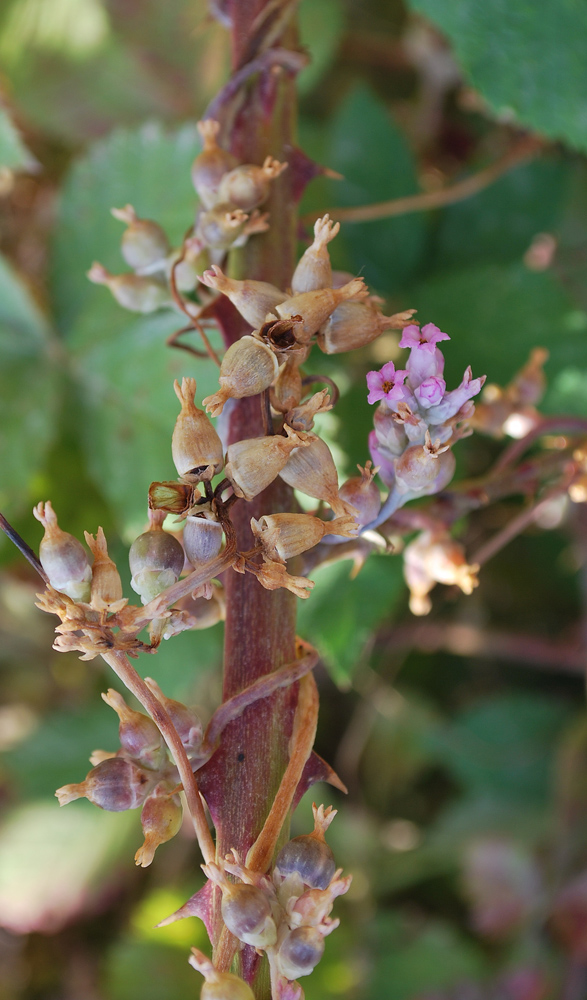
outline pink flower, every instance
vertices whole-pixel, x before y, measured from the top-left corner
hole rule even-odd
[[[446,384],[443,378],[434,375],[425,379],[421,383],[415,390],[415,395],[420,405],[426,409],[439,404],[444,395],[446,388]]]
[[[479,393],[486,379],[486,375],[473,379],[470,365],[465,372],[460,386],[450,392],[446,393],[439,404],[430,408],[427,415],[427,421],[431,424],[441,424],[455,415],[468,400]]]
[[[405,327],[400,341],[399,346],[403,348],[418,348],[434,354],[435,346],[438,342],[451,339],[448,335],[440,330],[436,325],[429,323],[420,329],[415,323]]]
[[[404,399],[409,395],[402,385],[408,374],[406,370],[396,370],[392,361],[385,363],[380,371],[372,371],[367,374],[367,384],[369,391],[368,402],[372,404],[380,400],[391,402]]]

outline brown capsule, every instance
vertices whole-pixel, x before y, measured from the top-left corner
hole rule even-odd
[[[186,556],[191,564],[196,568],[214,559],[220,552],[223,540],[223,529],[217,520],[202,515],[187,516],[183,528],[183,544]]]
[[[357,520],[362,525],[369,524],[377,515],[381,507],[381,499],[378,487],[373,480],[378,468],[372,469],[372,461],[367,461],[365,467],[357,466],[361,475],[357,477],[352,477],[345,481],[339,491],[340,496],[351,504],[358,511]]]
[[[308,598],[314,586],[314,582],[304,577],[291,575],[287,573],[285,566],[281,563],[269,561],[254,569],[257,580],[265,589],[274,590],[283,588],[288,590],[301,599]]]
[[[286,425],[285,429],[287,436],[275,435],[238,441],[228,447],[225,474],[232,484],[236,495],[247,500],[251,500],[266,488],[277,476],[286,463],[293,449],[305,450],[309,442]]]
[[[384,316],[373,301],[369,300],[364,302],[344,302],[336,308],[321,327],[317,339],[318,346],[325,354],[335,354],[360,348],[372,342],[386,329],[401,329],[409,323],[415,310],[411,310],[391,316]]]
[[[164,307],[172,305],[172,298],[166,285],[152,277],[130,273],[118,275],[113,275],[100,264],[95,261],[87,275],[92,283],[107,285],[113,296],[120,305],[130,311],[141,313],[150,313]]]
[[[258,520],[251,518],[251,528],[254,535],[262,546],[263,554],[269,560],[285,563],[288,559],[308,550],[320,542],[325,535],[329,534],[355,537],[359,526],[353,517],[345,516],[326,522],[309,514],[281,513],[282,514],[264,515]]]
[[[314,241],[306,250],[297,265],[292,278],[292,293],[296,295],[305,292],[332,287],[332,268],[328,249],[328,245],[338,233],[340,228],[340,223],[333,223],[328,215],[316,220],[314,227]]]
[[[268,313],[274,313],[277,305],[287,299],[287,295],[279,289],[266,282],[250,280],[240,280],[232,279],[225,275],[219,266],[213,264],[208,270],[204,271],[200,279],[203,284],[219,291],[226,295],[247,322],[255,329],[260,328],[265,322]]]
[[[195,234],[204,246],[219,250],[228,250],[243,233],[249,217],[246,213],[230,204],[224,203],[219,203],[212,208],[199,213],[196,224]]]
[[[324,950],[324,937],[316,927],[302,926],[293,929],[287,933],[280,946],[278,954],[278,960],[280,969],[285,978],[292,981],[311,973],[322,957]]]
[[[65,594],[75,601],[89,602],[92,572],[87,553],[80,542],[71,534],[64,531],[59,527],[57,517],[49,500],[45,503],[39,503],[33,510],[34,517],[41,522],[46,532],[40,544],[39,558],[53,588],[61,593]]]
[[[219,416],[228,398],[241,398],[256,395],[269,387],[275,380],[279,372],[278,361],[273,351],[258,339],[247,335],[242,337],[229,347],[222,360],[219,377],[220,389],[203,400],[203,404],[213,416]]]
[[[287,424],[298,431],[309,431],[313,429],[315,416],[320,413],[327,412],[332,409],[332,403],[327,388],[315,394],[303,403],[288,412],[286,418]]]
[[[195,483],[205,480],[209,480],[222,469],[223,459],[223,450],[221,440],[206,414],[195,405],[196,381],[192,378],[183,378],[181,387],[176,379],[173,387],[181,405],[181,410],[176,422],[172,438],[172,457],[179,475],[188,483]]]
[[[191,174],[194,187],[204,207],[208,209],[212,208],[218,200],[218,189],[223,176],[238,165],[238,160],[233,154],[219,146],[217,139],[220,128],[220,123],[212,119],[205,119],[198,122],[197,126],[203,141],[203,149],[193,162]]]
[[[155,723],[147,716],[130,708],[120,693],[111,688],[102,697],[105,703],[115,711],[119,718],[119,737],[122,748],[129,757],[142,766],[152,770],[160,770],[167,762],[166,746],[159,730]]]
[[[338,477],[332,454],[324,441],[313,433],[304,434],[306,447],[293,451],[279,474],[284,481],[294,488],[314,498],[323,500],[331,506],[336,516],[350,515],[354,516],[356,512],[353,506],[340,498],[338,490]]]
[[[150,866],[158,846],[169,841],[178,833],[181,826],[183,813],[179,796],[170,794],[169,789],[159,786],[145,801],[141,814],[141,823],[144,835],[144,842],[135,855],[135,863],[143,867]]]
[[[263,203],[269,195],[271,182],[279,176],[287,167],[287,163],[281,163],[268,155],[261,167],[250,164],[239,165],[223,176],[218,189],[218,198],[247,212],[251,211]]]
[[[190,965],[202,974],[206,980],[201,991],[200,1000],[255,1000],[252,988],[243,980],[230,972],[220,972],[215,969],[210,959],[197,949],[192,947],[189,961]]]
[[[189,511],[202,496],[194,485],[172,481],[165,482],[154,482],[150,484],[148,495],[149,508],[154,511],[163,511],[180,515]]]
[[[120,209],[115,208],[111,209],[111,213],[115,218],[126,223],[127,227],[122,237],[121,246],[122,254],[127,264],[139,274],[149,274],[164,267],[166,258],[171,248],[166,233],[156,222],[138,217],[133,206],[129,204]]]
[[[282,413],[286,413],[296,407],[300,401],[303,392],[302,379],[299,368],[299,360],[296,355],[290,355],[281,369],[270,391],[270,402],[274,409]]]
[[[99,527],[95,537],[88,532],[84,532],[86,542],[94,556],[92,570],[91,599],[90,603],[95,610],[114,612],[121,610],[127,604],[127,599],[123,598],[121,579],[115,564],[108,554],[107,544],[103,529]]]
[[[142,805],[157,779],[153,773],[150,774],[132,762],[122,757],[114,757],[104,760],[91,770],[84,781],[80,783],[65,785],[55,792],[61,806],[77,799],[85,797],[94,804],[105,810],[114,812],[137,808]]]
[[[302,343],[308,343],[326,321],[332,312],[344,301],[362,299],[368,296],[368,291],[362,278],[355,278],[339,289],[326,288],[302,293],[289,298],[275,306],[275,311],[280,318],[290,318],[295,315],[301,315],[302,321],[296,329],[297,339]]]

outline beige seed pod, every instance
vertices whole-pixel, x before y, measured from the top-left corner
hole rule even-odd
[[[172,452],[173,460],[179,475],[189,484],[211,479],[221,470],[223,463],[223,450],[221,440],[206,414],[195,405],[196,380],[192,378],[183,378],[180,388],[178,381],[174,381],[174,390],[181,404],[181,410],[176,422],[172,438]]]
[[[330,315],[343,301],[363,299],[368,296],[368,291],[362,278],[355,278],[338,289],[328,288],[305,292],[294,296],[283,301],[275,306],[275,311],[279,317],[284,319],[297,315],[301,315],[303,319],[296,329],[296,337],[302,343],[308,343],[326,321]]]
[[[297,265],[292,280],[292,293],[296,295],[305,292],[332,287],[332,269],[328,247],[329,242],[339,233],[340,223],[333,223],[328,215],[317,220],[314,226],[314,241],[306,250]]]
[[[302,379],[299,369],[298,359],[296,355],[290,355],[280,371],[275,383],[271,388],[270,401],[274,409],[281,413],[286,413],[296,407],[300,401],[303,392]]]
[[[206,246],[216,249],[223,250],[229,249],[232,245],[243,233],[249,216],[240,209],[226,203],[219,203],[212,208],[204,211],[198,215],[195,232],[196,237]]]
[[[259,340],[246,334],[228,348],[222,360],[219,377],[220,389],[203,400],[203,404],[213,416],[219,416],[228,398],[242,398],[255,395],[267,389],[278,376],[279,368],[277,359],[273,351]]]
[[[107,271],[101,264],[94,262],[86,275],[92,283],[106,285],[117,302],[124,308],[130,311],[147,314],[172,304],[172,298],[166,285],[152,277],[130,273],[114,275]]]
[[[121,252],[127,264],[139,274],[148,274],[163,268],[165,260],[171,249],[166,233],[159,224],[151,220],[139,218],[133,206],[128,204],[122,208],[112,208],[111,213],[113,217],[125,223],[127,227],[122,237],[121,244]]]
[[[375,303],[370,300],[363,302],[344,302],[336,308],[320,329],[317,341],[319,347],[325,354],[334,354],[357,349],[371,343],[386,329],[400,329],[409,324],[415,310],[410,310],[387,317],[382,314]]]
[[[72,600],[86,602],[90,601],[90,588],[92,573],[87,554],[80,541],[60,528],[51,502],[39,503],[33,510],[34,517],[40,521],[45,530],[39,552],[40,561],[52,587],[59,592],[67,594]]]
[[[255,574],[258,581],[265,589],[274,590],[283,588],[288,590],[298,597],[303,599],[308,598],[315,582],[303,577],[289,575],[284,565],[278,562],[265,562],[256,569]]]
[[[196,948],[192,948],[189,964],[203,975],[206,981],[202,987],[200,1000],[254,1000],[254,995],[250,986],[243,980],[231,973],[217,971],[209,958]]]
[[[84,534],[86,542],[94,557],[92,569],[91,596],[90,604],[95,610],[115,613],[120,610],[127,604],[127,599],[122,598],[122,586],[121,579],[115,564],[108,554],[107,543],[102,527],[99,527],[95,537],[86,531]]]
[[[355,537],[359,527],[353,517],[345,516],[326,522],[309,514],[280,513],[282,514],[264,515],[258,520],[251,518],[251,528],[254,535],[262,546],[263,556],[270,561],[285,563],[289,559],[315,546],[327,534]]]
[[[294,488],[314,498],[323,500],[329,504],[337,517],[356,514],[355,508],[340,498],[338,490],[338,477],[332,454],[324,441],[313,433],[304,434],[306,448],[294,450],[279,474],[284,481]]]
[[[301,436],[286,425],[285,429],[287,436],[274,435],[258,438],[241,440],[228,447],[225,474],[232,484],[236,495],[247,500],[251,500],[266,488],[277,476],[285,465],[291,452],[295,449],[304,450],[308,443],[305,436]]]
[[[333,405],[327,389],[323,389],[311,397],[306,401],[288,412],[286,418],[287,424],[292,427],[297,431],[311,431],[314,425],[314,419],[317,414],[330,411]]]
[[[287,163],[282,163],[273,158],[268,156],[261,167],[250,164],[244,164],[236,167],[224,175],[220,183],[218,191],[218,198],[248,212],[262,204],[268,198],[271,182],[279,176],[287,167]]]
[[[220,128],[220,123],[212,119],[198,121],[197,126],[203,141],[203,149],[195,159],[192,166],[192,181],[202,204],[207,209],[211,209],[218,200],[218,188],[224,175],[238,165],[238,160],[233,154],[218,145],[217,138]]]
[[[204,271],[200,279],[203,284],[219,291],[226,295],[244,318],[253,328],[257,329],[263,325],[268,313],[274,312],[277,305],[287,299],[287,295],[277,288],[269,283],[260,281],[232,279],[225,275],[219,266],[213,264],[208,270]]]

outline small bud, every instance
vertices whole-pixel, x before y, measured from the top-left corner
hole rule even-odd
[[[287,413],[298,405],[301,399],[303,391],[302,380],[299,368],[299,359],[294,355],[290,355],[281,369],[270,391],[270,401],[273,408],[281,413]]]
[[[382,401],[374,413],[373,422],[378,446],[384,449],[393,456],[399,457],[405,449],[407,441],[403,420],[397,420],[397,414]]]
[[[182,821],[182,808],[179,796],[169,794],[169,790],[159,787],[145,801],[141,814],[141,822],[144,835],[144,842],[135,855],[135,863],[143,867],[150,866],[158,846],[171,840],[179,831]]]
[[[201,1000],[255,1000],[253,992],[246,982],[234,974],[225,972],[218,972],[207,957],[196,948],[191,948],[192,955],[189,960],[190,965],[202,974],[206,981],[202,988],[200,996]]]
[[[154,221],[138,218],[132,205],[126,205],[123,209],[112,208],[111,213],[114,217],[128,224],[122,238],[121,245],[122,255],[129,266],[139,274],[149,274],[154,270],[161,269],[171,248],[166,234],[162,228]]]
[[[166,697],[156,682],[148,677],[144,679],[149,688],[163,705],[168,713],[188,755],[195,751],[199,751],[202,743],[202,724],[197,714],[180,702]]]
[[[301,293],[285,300],[275,306],[275,311],[280,318],[285,319],[298,315],[302,317],[302,321],[296,329],[296,336],[300,343],[308,343],[340,303],[344,301],[361,299],[368,296],[368,291],[362,278],[355,278],[339,289],[328,288]]]
[[[381,505],[381,499],[378,487],[374,482],[374,476],[379,469],[372,469],[372,462],[368,461],[364,468],[358,466],[361,476],[348,478],[339,490],[340,497],[348,502],[358,511],[357,520],[362,526],[370,523],[378,515]]]
[[[132,762],[122,757],[114,757],[105,760],[92,769],[83,782],[76,784],[67,784],[55,792],[61,807],[76,799],[85,797],[94,804],[107,811],[117,812],[136,808],[142,805],[156,781],[156,777],[147,773]]]
[[[293,980],[311,973],[322,957],[324,950],[324,937],[315,927],[303,926],[290,931],[286,936],[280,946],[278,953],[279,966],[283,975],[289,980]]]
[[[95,610],[102,611],[116,612],[126,605],[128,599],[122,598],[122,586],[121,579],[115,564],[108,554],[107,544],[103,530],[100,526],[95,537],[88,532],[84,532],[86,542],[95,557],[92,568],[91,597],[91,605]]]
[[[276,943],[276,928],[271,913],[271,906],[267,894],[257,886],[229,881],[225,873],[214,862],[201,867],[210,880],[219,885],[222,891],[221,913],[227,927],[238,939],[256,948],[267,948]]]
[[[331,452],[325,442],[314,433],[304,435],[305,447],[293,451],[279,474],[284,481],[294,488],[314,498],[323,500],[331,505],[336,517],[356,514],[353,507],[339,497],[337,472]]]
[[[333,223],[327,214],[316,221],[314,227],[314,241],[306,250],[298,263],[293,275],[291,286],[293,295],[315,290],[332,287],[332,268],[328,249],[328,245],[340,231],[340,222]]]
[[[212,208],[218,200],[218,188],[223,176],[238,165],[238,161],[234,155],[218,145],[217,136],[221,125],[213,119],[206,119],[198,122],[197,126],[203,141],[203,149],[193,162],[191,173],[193,184],[203,206],[208,209]]]
[[[140,595],[143,604],[147,604],[165,589],[178,580],[184,565],[184,552],[181,544],[175,536],[162,530],[162,525],[165,515],[165,511],[157,512],[150,511],[150,530],[138,536],[132,544],[129,552],[129,563],[132,576],[131,585],[134,591]]]
[[[118,275],[114,275],[109,272],[99,263],[95,262],[86,276],[94,283],[107,285],[114,298],[124,308],[130,311],[147,314],[172,304],[172,298],[166,285],[151,277],[129,273]]]
[[[225,473],[231,482],[237,496],[250,500],[264,490],[277,476],[285,465],[293,449],[305,450],[309,442],[285,425],[286,437],[277,434],[265,437],[241,440],[228,447]]]
[[[395,480],[395,456],[392,454],[378,442],[377,436],[375,431],[370,431],[368,438],[369,449],[371,457],[377,468],[377,473],[382,482],[390,489],[394,486]]]
[[[237,166],[223,176],[218,189],[218,198],[236,207],[248,212],[262,204],[269,195],[271,182],[279,176],[287,167],[287,163],[282,163],[268,156],[261,167],[249,164]]]
[[[223,531],[219,522],[209,517],[203,516],[188,516],[183,527],[183,544],[186,556],[192,566],[196,568],[214,559],[220,552],[223,540]]]
[[[194,485],[172,481],[165,482],[154,482],[150,485],[148,495],[149,508],[154,511],[159,510],[180,515],[185,513],[193,507],[201,495]]]
[[[196,381],[192,378],[183,378],[181,387],[176,379],[173,387],[181,405],[181,410],[175,425],[172,438],[172,457],[179,475],[189,483],[196,483],[203,480],[209,480],[222,469],[223,459],[222,442],[206,414],[195,405]]]
[[[264,515],[258,520],[251,518],[251,528],[262,548],[264,556],[270,561],[285,563],[286,560],[304,552],[320,542],[323,537],[328,534],[355,537],[359,528],[353,517],[345,516],[326,522],[309,514],[281,513],[282,514]]]
[[[219,377],[220,389],[215,393],[205,398],[202,403],[214,417],[220,414],[227,398],[241,398],[256,395],[268,388],[275,380],[279,372],[278,361],[273,351],[258,339],[248,335],[242,337],[229,347],[222,360]]]
[[[75,601],[89,602],[92,571],[87,554],[81,543],[72,535],[59,528],[57,517],[50,502],[40,503],[32,510],[35,518],[40,521],[46,531],[40,544],[39,558],[53,588],[58,591],[65,594]]]
[[[421,445],[415,445],[408,447],[397,460],[395,465],[396,479],[399,489],[404,488],[411,491],[418,491],[426,489],[436,478],[438,471],[438,459],[441,453],[448,450],[448,445],[440,445],[436,442],[432,442],[429,432],[427,430],[425,443]]]
[[[198,215],[195,231],[196,236],[204,246],[219,250],[228,250],[243,233],[249,216],[240,209],[226,203],[219,203],[212,208],[202,212]]]
[[[326,889],[337,871],[332,851],[324,839],[325,832],[337,813],[330,806],[325,810],[323,805],[317,807],[313,803],[314,823],[314,830],[311,834],[299,836],[286,843],[277,856],[275,867],[283,877],[297,871],[305,884],[316,889]]]
[[[107,693],[102,695],[103,701],[116,712],[120,720],[119,729],[119,737],[122,748],[127,755],[142,766],[154,770],[160,770],[167,762],[166,746],[159,730],[155,723],[147,716],[130,708],[119,693],[111,688]]]
[[[238,280],[227,277],[218,265],[212,265],[210,269],[206,270],[201,277],[201,282],[208,287],[218,290],[227,296],[246,321],[256,330],[264,324],[267,314],[275,312],[276,306],[287,299],[287,295],[274,286],[266,282],[250,280]]]
[[[314,425],[314,419],[317,414],[327,412],[331,410],[333,405],[327,389],[324,389],[314,395],[303,403],[289,411],[286,418],[288,425],[299,431],[311,431]]]
[[[384,316],[373,301],[368,300],[364,302],[344,302],[336,308],[320,329],[317,341],[319,347],[325,354],[335,354],[358,349],[372,342],[386,329],[397,329],[403,327],[405,317],[410,317],[415,310],[389,316]]]

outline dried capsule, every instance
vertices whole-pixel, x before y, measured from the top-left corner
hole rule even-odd
[[[276,306],[287,299],[287,295],[279,289],[266,282],[250,280],[240,280],[232,279],[225,275],[219,266],[213,264],[210,269],[204,271],[200,279],[203,284],[219,291],[226,295],[243,317],[253,328],[258,329],[264,324],[267,314],[275,312]]]
[[[162,523],[166,515],[165,511],[150,511],[150,525],[149,530],[138,536],[132,544],[129,553],[129,563],[132,576],[131,585],[134,591],[140,595],[143,604],[147,604],[165,589],[178,580],[184,565],[184,552],[181,544],[175,536],[162,530]]]
[[[136,808],[142,805],[157,780],[156,776],[145,771],[131,761],[121,757],[113,757],[103,761],[91,770],[84,781],[80,783],[66,785],[55,792],[61,807],[76,799],[84,797],[104,810],[116,812]]]
[[[220,128],[220,123],[212,119],[205,119],[198,122],[197,126],[203,141],[203,149],[193,162],[191,173],[193,184],[202,204],[208,209],[213,207],[218,200],[218,189],[223,176],[238,165],[238,160],[233,154],[218,145],[217,138]]]
[[[328,247],[329,242],[339,233],[340,223],[333,223],[327,214],[316,221],[314,227],[314,241],[306,250],[297,265],[292,278],[292,291],[294,295],[319,289],[332,287],[332,269]]]
[[[93,283],[106,285],[118,303],[127,310],[140,313],[150,313],[172,304],[172,298],[166,285],[152,277],[130,273],[114,275],[107,271],[101,264],[94,262],[87,276]]]
[[[258,520],[251,518],[251,529],[261,546],[264,555],[268,560],[285,563],[286,560],[307,550],[318,544],[325,535],[330,534],[348,537],[355,537],[359,527],[353,517],[343,516],[327,522],[308,514],[282,513],[280,514],[264,515]]]
[[[303,390],[301,374],[299,368],[299,360],[296,355],[290,355],[281,369],[270,391],[270,401],[273,408],[279,412],[286,413],[296,407],[301,399]]]
[[[285,465],[293,449],[298,449],[301,453],[309,443],[305,437],[300,436],[285,424],[286,437],[277,435],[242,440],[230,445],[227,451],[225,474],[232,484],[237,496],[250,500],[264,490],[277,476]]]
[[[311,973],[322,957],[324,950],[324,937],[317,928],[308,926],[301,926],[289,932],[281,943],[278,953],[278,959],[281,972],[289,980],[293,980]]]
[[[381,507],[381,499],[378,487],[374,482],[374,476],[377,471],[372,469],[372,462],[368,461],[364,467],[358,466],[361,475],[357,477],[352,477],[345,481],[339,491],[340,497],[350,503],[358,511],[357,520],[363,526],[375,519]]]
[[[325,354],[335,354],[360,348],[372,342],[386,329],[401,329],[409,322],[415,309],[385,317],[374,302],[368,300],[364,302],[344,302],[336,308],[320,328],[317,341],[319,347]]]
[[[121,243],[121,252],[127,264],[139,274],[149,274],[164,267],[165,260],[171,249],[166,233],[156,222],[138,217],[133,206],[129,204],[120,209],[115,208],[111,209],[111,215],[127,224]]]
[[[95,537],[86,531],[84,535],[87,543],[94,556],[92,570],[91,595],[91,606],[97,610],[102,611],[118,612],[128,602],[122,595],[122,586],[121,579],[115,564],[108,554],[107,544],[103,529],[99,527]]]
[[[220,552],[223,540],[223,529],[218,521],[204,515],[187,516],[183,528],[183,544],[186,556],[192,566],[198,567],[214,559]]]
[[[287,163],[281,163],[268,155],[261,167],[250,164],[244,164],[236,167],[223,176],[218,189],[218,198],[247,212],[251,211],[263,203],[269,195],[271,182],[279,176],[287,167]]]
[[[59,528],[57,517],[50,502],[40,503],[32,510],[35,518],[41,522],[46,532],[40,544],[39,557],[51,585],[56,590],[65,594],[75,601],[89,602],[92,576],[92,571],[87,554],[82,544],[72,535]]]
[[[201,212],[197,217],[195,234],[202,244],[213,249],[226,250],[242,235],[249,217],[245,212],[226,203],[219,203],[212,208]]]
[[[220,389],[215,393],[205,398],[202,402],[214,417],[220,414],[227,399],[232,398],[241,398],[256,395],[269,387],[275,380],[279,372],[279,365],[274,352],[261,341],[246,334],[229,347],[222,360],[219,377]]]
[[[181,410],[176,422],[172,437],[172,457],[179,475],[188,483],[196,483],[203,480],[209,480],[222,469],[223,453],[222,444],[218,435],[206,414],[195,405],[196,381],[192,378],[183,378],[180,388],[178,381],[174,381],[174,390],[181,404]]]
[[[267,895],[259,886],[231,882],[217,864],[211,863],[201,867],[210,880],[219,885],[222,891],[221,913],[227,927],[239,940],[256,948],[267,948],[276,943],[276,928],[272,917],[271,906]]]
[[[329,504],[337,517],[356,513],[352,505],[339,498],[337,472],[331,452],[325,442],[312,432],[304,435],[306,447],[294,450],[279,474],[284,481],[294,488],[314,498],[323,500]]]
[[[167,763],[166,745],[156,724],[147,716],[130,708],[126,703],[123,697],[115,690],[111,688],[102,697],[105,703],[115,711],[119,718],[119,737],[122,748],[128,756],[143,767],[158,771]]]
[[[156,511],[164,511],[168,513],[183,514],[190,510],[202,496],[195,485],[174,481],[154,482],[149,486],[148,497],[149,509]]]
[[[135,855],[135,863],[143,867],[150,866],[158,846],[171,840],[179,831],[182,821],[182,808],[179,796],[170,794],[170,790],[160,786],[145,800],[141,814],[141,823],[144,835],[144,842]]]
[[[200,1000],[255,1000],[251,987],[242,979],[231,973],[217,971],[212,964],[211,960],[196,948],[192,948],[189,963],[206,978],[200,994]]]
[[[298,873],[306,885],[316,889],[326,889],[336,873],[336,866],[332,852],[325,840],[324,835],[337,812],[330,807],[324,810],[324,806],[317,807],[313,803],[314,829],[311,834],[299,836],[286,843],[277,856],[275,867],[279,874],[285,876],[294,873]]]
[[[314,419],[318,414],[330,411],[333,405],[327,389],[323,389],[316,393],[302,404],[296,406],[287,413],[286,420],[288,425],[299,431],[311,431],[314,425]]]
[[[340,303],[344,301],[361,299],[368,296],[368,291],[362,278],[355,278],[339,289],[326,288],[302,293],[289,298],[276,305],[274,310],[280,318],[284,319],[299,315],[303,320],[296,329],[296,336],[300,343],[308,343]]]

